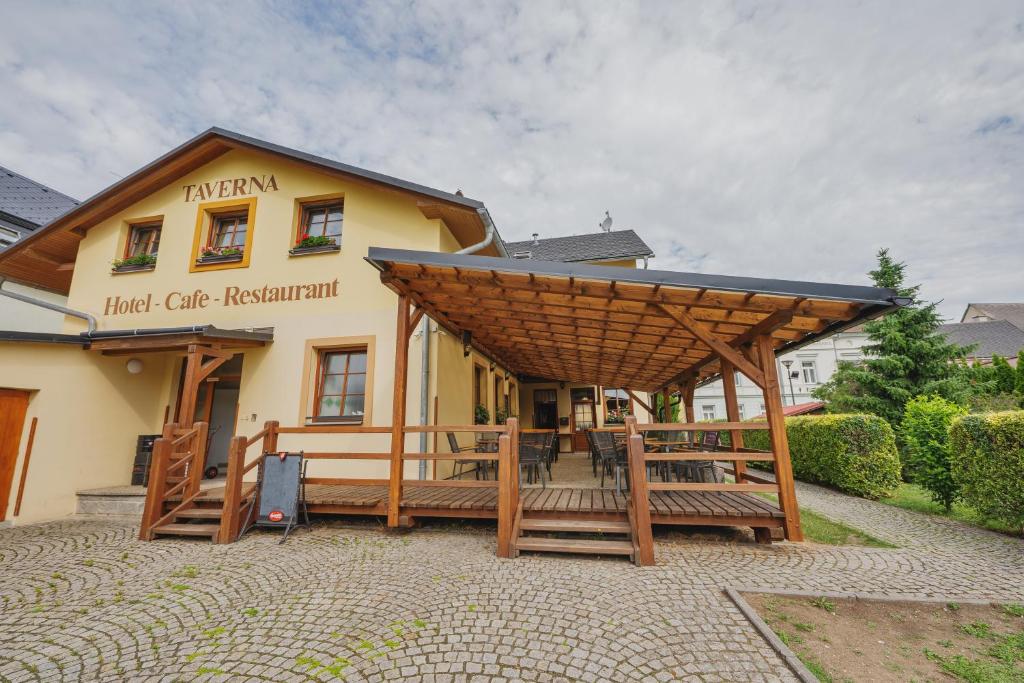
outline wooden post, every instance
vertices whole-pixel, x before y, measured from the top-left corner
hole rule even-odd
[[[520,427],[518,423],[518,418],[512,417],[507,419],[506,424],[510,441],[510,464],[509,469],[512,480],[513,510],[517,508],[520,495],[519,464],[519,455]],[[558,438],[556,433],[556,443]]]
[[[239,516],[241,501],[241,492],[247,440],[245,436],[235,436],[229,441],[228,462],[224,492],[223,508],[217,542],[222,544],[234,542],[239,531]]]
[[[635,417],[627,416],[625,420],[631,500],[633,511],[635,544],[638,549],[638,556],[635,561],[640,566],[654,565],[655,561],[646,473],[643,436],[638,431]]]
[[[153,540],[152,528],[154,523],[162,516],[163,512],[166,473],[169,465],[172,446],[172,438],[167,437],[167,424],[163,436],[154,442],[153,452],[149,470],[149,480],[144,511],[140,525],[139,540],[148,541]]]
[[[735,381],[736,373],[734,366],[725,359],[720,359],[721,369],[721,375],[723,383],[727,417],[728,421],[733,422],[741,421],[739,410]],[[730,430],[730,450],[735,453],[744,447],[743,430]],[[737,460],[734,464],[736,483],[743,483],[745,479],[746,462]]]
[[[695,393],[697,380],[694,376],[686,380],[682,388],[681,395],[686,422],[691,424],[695,423],[695,411],[694,407]],[[690,441],[692,447],[696,442],[696,432],[690,432]]]
[[[15,517],[19,516],[31,457],[33,448],[38,421],[38,417],[33,417],[31,422],[29,434],[22,465],[22,469],[17,494],[13,515]]]
[[[764,392],[766,416],[769,427],[770,441],[773,454],[776,479],[779,487],[779,506],[785,515],[785,534],[788,541],[802,541],[803,537],[796,497],[782,402],[773,345],[769,336],[761,334],[755,342],[756,351],[765,380]]]
[[[506,433],[500,435],[498,441],[498,506],[497,537],[497,556],[503,558],[509,558],[513,557],[512,530],[514,518],[516,513],[514,481],[511,470],[512,461],[511,456],[511,441],[510,436]]]
[[[406,411],[406,393],[407,389],[409,334],[409,313],[410,299],[407,294],[399,296],[396,330],[396,343],[394,377],[389,484],[388,507],[388,527],[397,527],[400,523],[400,507],[402,495],[402,481],[404,474],[402,455],[404,448],[404,442]]]
[[[194,420],[198,393],[199,375],[202,362],[202,354],[199,346],[192,344],[188,346],[186,365],[181,396],[181,402],[178,413],[178,420],[180,425],[187,428],[192,426]]]
[[[208,432],[208,422],[197,422],[193,426],[197,433],[192,437],[189,449],[193,453],[188,472],[189,482],[183,493],[183,498],[193,495],[199,491],[204,471]]]
[[[278,434],[279,421],[273,420],[265,421],[264,426],[266,433],[264,436],[262,445],[264,453],[273,453],[278,451]]]
[[[666,423],[671,422],[670,397],[670,389],[666,386],[661,390],[662,402],[662,417],[661,422]]]

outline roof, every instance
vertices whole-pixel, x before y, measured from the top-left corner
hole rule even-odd
[[[73,270],[67,266],[75,261],[79,242],[91,227],[127,208],[139,200],[230,151],[240,149],[272,154],[313,166],[322,171],[356,181],[408,193],[416,199],[419,210],[427,218],[444,220],[458,242],[467,245],[480,241],[492,221],[483,203],[477,200],[385,175],[216,127],[207,130],[56,217],[50,222],[0,254],[0,276],[60,293],[68,293]],[[503,246],[499,238],[486,250],[496,254],[502,253]]]
[[[518,375],[654,391],[690,378],[716,374],[722,345],[738,349],[762,335],[769,336],[777,352],[789,350],[891,310],[902,303],[894,289],[651,270],[611,268],[595,265],[373,248],[365,259],[380,271],[382,283],[422,307],[429,316],[458,336],[468,331],[474,346]],[[761,372],[730,351],[740,371]]]
[[[273,328],[233,329],[224,329],[211,325],[197,325],[195,326],[94,331],[77,334],[65,334],[7,331],[0,331],[0,342],[75,344],[101,351],[106,354],[151,352],[186,349],[189,344],[217,342],[226,348],[262,346],[273,341]]]
[[[544,261],[575,262],[651,257],[655,254],[648,245],[632,229],[619,231],[603,232],[516,242],[505,242],[506,250],[510,256],[529,253],[529,258]]]
[[[938,332],[946,337],[948,341],[964,346],[976,345],[975,349],[968,355],[973,358],[1015,357],[1020,349],[1024,349],[1024,331],[1007,320],[994,320],[990,321],[946,324],[939,327]]]
[[[789,417],[816,413],[824,410],[826,403],[819,401],[812,401],[794,405],[784,406],[783,411],[784,417]],[[763,412],[751,419],[757,419],[766,417]]]
[[[993,320],[1005,320],[1011,322],[1019,328],[1024,329],[1024,303],[969,303],[960,322],[963,323],[972,322],[965,319],[969,311],[973,308],[985,314]]]
[[[31,227],[37,227],[45,224],[79,204],[77,200],[0,165],[0,212],[32,224]]]

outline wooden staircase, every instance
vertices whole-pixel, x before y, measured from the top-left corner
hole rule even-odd
[[[633,525],[631,518],[614,519],[592,516],[581,513],[561,513],[559,517],[545,516],[533,516],[529,513],[523,513],[521,502],[514,522],[515,557],[522,551],[620,556],[628,557],[632,562],[638,562],[638,552]]]

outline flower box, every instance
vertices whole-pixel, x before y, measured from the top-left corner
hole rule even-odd
[[[310,254],[336,252],[340,251],[340,244],[328,244],[330,245],[308,246],[301,246],[297,245],[288,251],[291,256],[297,256]]]
[[[129,264],[117,265],[112,268],[112,273],[125,273],[138,272],[151,271],[155,269],[155,263],[150,263],[146,264]]]
[[[213,254],[200,256],[196,261],[197,264],[204,265],[236,262],[241,261],[243,257],[243,253],[238,253],[234,254]]]

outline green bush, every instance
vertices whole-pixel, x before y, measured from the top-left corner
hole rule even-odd
[[[792,463],[795,479],[828,485],[850,494],[873,499],[891,495],[901,483],[899,454],[896,449],[895,436],[887,421],[877,416],[860,414],[836,414],[789,417],[786,422]],[[744,432],[744,446],[769,451],[771,449],[767,431]]]
[[[1008,411],[995,413],[965,415],[954,419],[950,429],[952,451],[951,468],[953,478],[959,487],[962,500],[983,515],[1024,531],[1024,411]]]
[[[948,513],[957,496],[958,488],[951,474],[949,432],[950,425],[955,418],[967,412],[963,407],[937,396],[917,396],[906,404],[901,425],[901,434],[905,447],[905,465],[910,481],[928,490],[934,500],[943,505]]]

